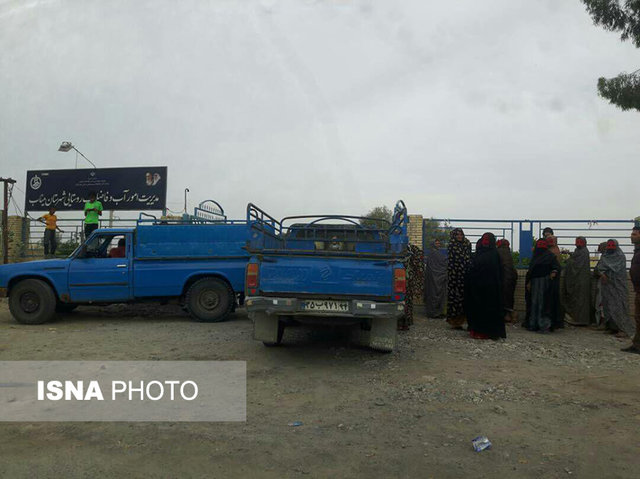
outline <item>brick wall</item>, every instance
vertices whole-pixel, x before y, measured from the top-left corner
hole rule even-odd
[[[409,215],[408,233],[409,239],[410,244],[417,246],[422,249],[423,243],[423,215]],[[424,305],[424,299],[423,294],[419,293],[413,297],[414,304]]]
[[[410,244],[412,244],[422,248],[423,244],[423,215],[409,215],[408,233],[409,239]]]
[[[25,250],[30,227],[28,219],[26,219],[20,216],[8,216],[8,231],[9,263],[24,261]],[[0,251],[3,251],[1,243],[2,241],[2,235],[0,231]]]

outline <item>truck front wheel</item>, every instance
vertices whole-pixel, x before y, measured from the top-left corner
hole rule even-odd
[[[235,300],[233,292],[226,282],[216,278],[205,278],[197,281],[188,289],[185,302],[188,310],[191,316],[198,321],[205,322],[219,322],[224,321],[231,311],[233,307]]]
[[[35,279],[26,279],[15,285],[11,290],[9,298],[9,308],[12,315],[19,323],[26,324],[42,324],[54,318],[57,303],[55,294],[51,287],[44,281]]]

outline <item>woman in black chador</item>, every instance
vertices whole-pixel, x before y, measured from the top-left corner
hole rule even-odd
[[[502,269],[499,256],[496,247],[496,239],[492,233],[484,233],[481,239],[477,242],[476,251],[471,262],[471,266],[467,275],[465,287],[465,310],[467,315],[468,327],[471,337],[477,339],[491,339],[506,338],[506,331],[504,322],[502,278]]]
[[[548,332],[552,330],[554,325],[554,320],[558,315],[559,301],[557,283],[559,281],[561,268],[556,256],[550,251],[546,240],[542,239],[537,241],[536,246],[526,277],[526,284],[527,313],[524,326],[531,331]]]

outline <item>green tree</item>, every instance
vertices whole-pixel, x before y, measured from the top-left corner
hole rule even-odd
[[[361,219],[360,222],[362,225],[377,228],[383,228],[387,225],[382,221],[376,221],[379,220],[384,220],[391,223],[393,216],[393,211],[386,206],[378,206],[370,210],[364,217],[367,219]]]
[[[432,218],[424,220],[423,228],[424,234],[424,242],[425,248],[430,248],[432,244],[436,239],[441,241],[443,247],[446,245],[449,239],[449,232],[451,228],[447,229],[441,226],[439,222]]]
[[[56,251],[56,256],[68,256],[79,246],[79,242],[72,239],[70,239],[64,242],[60,242]]]
[[[585,5],[595,24],[610,31],[621,32],[621,41],[631,41],[636,47],[640,48],[640,0],[581,0]],[[630,73],[622,73],[613,78],[599,78],[597,85],[599,95],[623,110],[634,109],[640,111],[640,69]]]

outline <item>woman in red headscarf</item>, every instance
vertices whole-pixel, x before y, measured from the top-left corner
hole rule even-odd
[[[526,291],[527,312],[524,326],[531,331],[548,332],[552,330],[554,321],[558,313],[558,297],[556,293],[555,282],[559,280],[561,268],[556,256],[550,251],[546,240],[542,239],[537,241],[533,256],[526,277],[525,287]]]
[[[492,233],[484,233],[476,246],[476,251],[472,259],[470,268],[466,279],[464,305],[467,316],[468,326],[471,337],[477,339],[491,339],[506,338],[506,332],[504,320],[502,281],[502,269],[499,256],[496,247],[496,239]]]
[[[575,239],[576,249],[566,261],[564,279],[562,293],[563,302],[569,315],[572,320],[567,320],[568,324],[586,326],[590,324],[592,315],[591,284],[590,259],[590,255],[585,237],[580,236]]]
[[[555,255],[558,261],[560,261],[562,257],[561,252],[557,244],[557,238],[552,234],[544,237],[547,243],[548,249],[549,251]]]
[[[602,302],[605,326],[609,332],[632,336],[633,332],[633,326],[629,315],[628,300],[628,276],[626,264],[626,258],[615,239],[609,239],[606,244],[606,248],[596,267],[596,271],[600,274]]]
[[[555,315],[552,319],[552,330],[564,328],[564,324],[565,310],[561,300],[560,285],[560,274],[552,281],[552,293],[554,297],[553,300],[556,305]],[[549,251],[556,256],[559,265],[562,260],[561,252],[557,244],[557,238],[552,234],[545,237]]]

